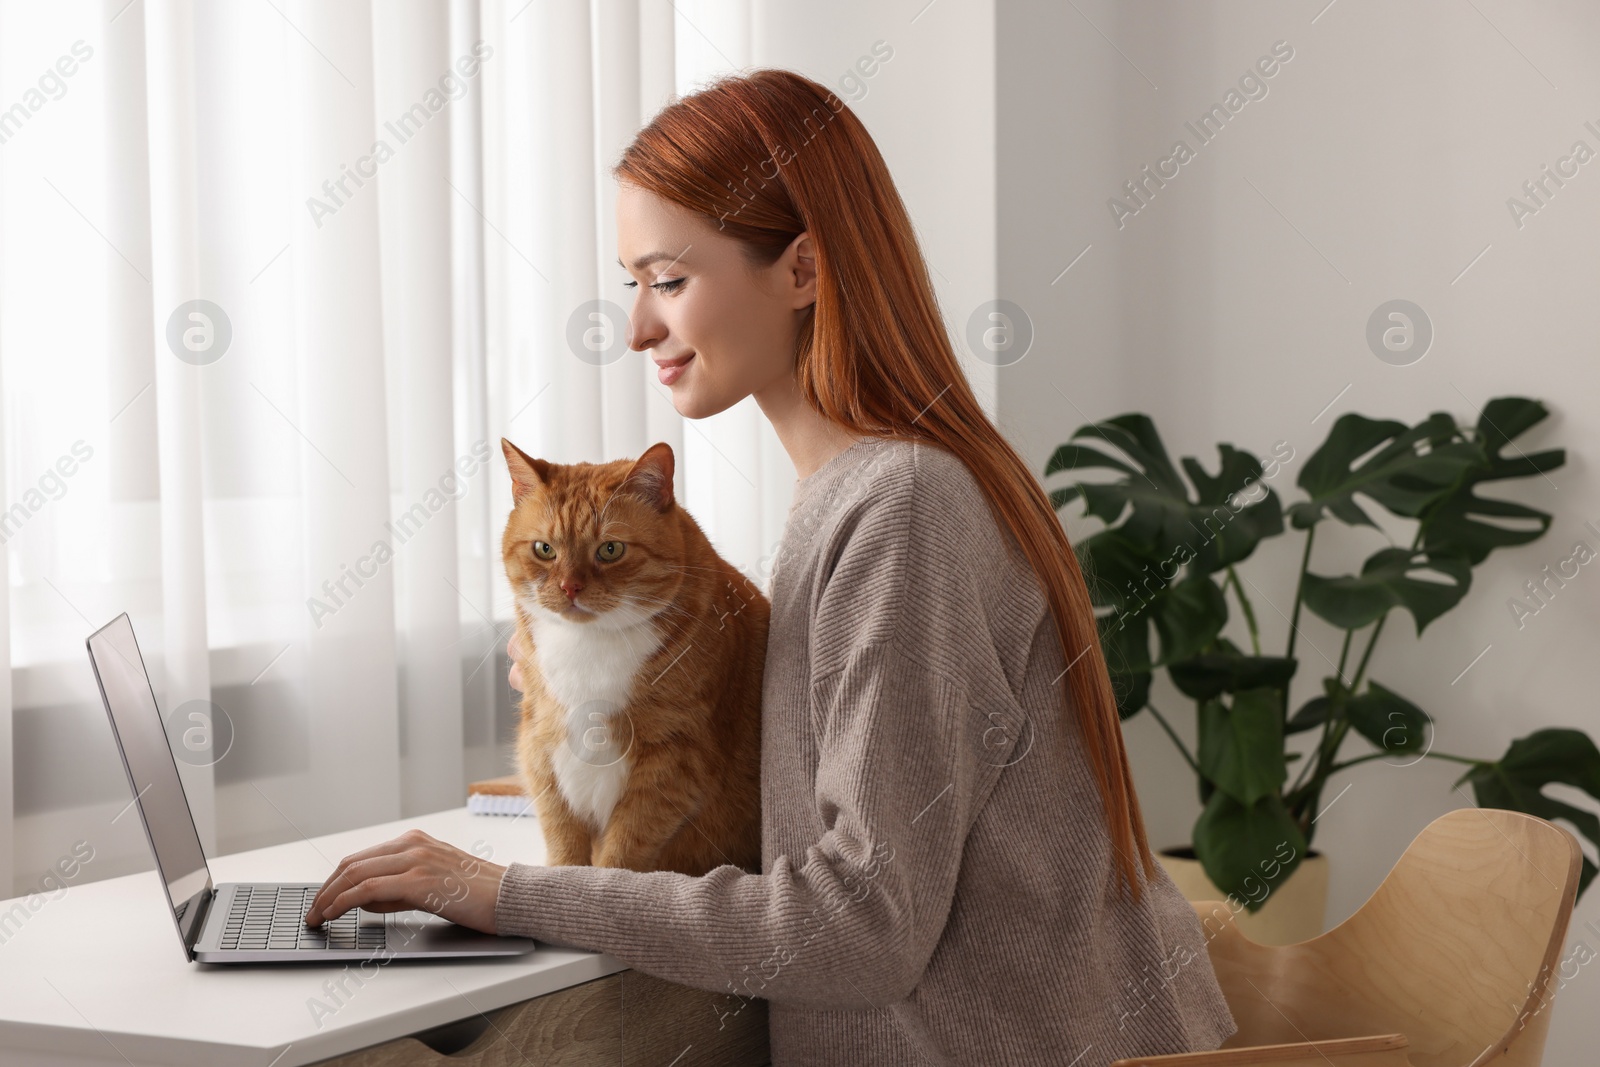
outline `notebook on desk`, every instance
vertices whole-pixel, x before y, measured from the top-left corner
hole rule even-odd
[[[128,615],[123,613],[87,638],[88,653],[145,831],[186,957],[192,962],[230,963],[519,955],[538,947],[534,939],[485,934],[418,910],[377,914],[356,908],[315,928],[306,928],[303,919],[321,883],[223,883],[214,885],[161,716]]]
[[[468,787],[467,807],[469,811],[475,814],[506,815],[517,816],[534,814],[534,809],[518,775],[512,774],[471,782]]]

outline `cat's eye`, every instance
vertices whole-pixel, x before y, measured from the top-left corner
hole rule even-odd
[[[536,557],[543,560],[549,560],[554,559],[556,554],[554,548],[546,542],[536,540],[532,542],[533,551]]]
[[[625,549],[625,543],[617,541],[609,541],[602,544],[597,551],[597,558],[605,562],[611,562],[622,557]]]

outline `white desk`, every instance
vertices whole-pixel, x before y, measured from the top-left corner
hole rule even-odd
[[[543,947],[526,956],[464,961],[389,961],[360,970],[361,962],[210,965],[187,963],[156,873],[151,872],[73,885],[58,899],[48,899],[0,949],[0,1061],[5,1067],[176,1064],[204,1067],[297,1067],[610,975],[627,967],[610,955]],[[534,819],[468,814],[465,807],[208,860],[214,881],[323,881],[341,857],[415,827],[468,851],[479,841],[479,855],[496,863],[544,862],[544,842]],[[349,967],[344,992],[331,997],[323,984]],[[316,998],[337,1009],[318,1017],[307,1003]]]

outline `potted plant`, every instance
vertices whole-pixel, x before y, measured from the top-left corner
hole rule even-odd
[[[1214,475],[1189,456],[1173,465],[1149,416],[1131,413],[1081,427],[1052,454],[1044,473],[1111,471],[1111,480],[1075,482],[1049,494],[1058,511],[1081,498],[1085,512],[1106,525],[1075,545],[1099,616],[1101,638],[1123,721],[1148,708],[1196,774],[1201,808],[1189,848],[1162,848],[1159,858],[1192,899],[1229,898],[1244,930],[1266,943],[1298,941],[1321,933],[1326,892],[1325,860],[1311,847],[1325,789],[1338,772],[1377,758],[1461,762],[1478,804],[1564,820],[1600,846],[1600,817],[1542,793],[1550,782],[1573,786],[1600,800],[1600,751],[1583,731],[1553,726],[1516,739],[1498,760],[1435,751],[1429,715],[1394,687],[1368,677],[1371,653],[1396,608],[1411,615],[1417,634],[1467,596],[1474,569],[1495,549],[1534,541],[1549,529],[1550,513],[1475,491],[1485,483],[1543,475],[1565,463],[1564,449],[1526,452],[1513,442],[1549,414],[1535,399],[1504,397],[1490,400],[1473,426],[1438,411],[1414,425],[1345,413],[1300,468],[1296,484],[1306,496],[1286,506],[1270,483],[1294,456],[1281,442],[1266,466],[1255,456],[1222,442]],[[1283,654],[1264,653],[1252,583],[1239,572],[1261,542],[1293,531],[1305,538]],[[1328,575],[1313,570],[1313,542],[1327,520],[1383,533],[1358,496],[1412,525],[1410,544],[1379,546],[1356,574]],[[1316,615],[1344,633],[1337,666],[1306,692],[1295,692],[1302,611]],[[1197,745],[1189,752],[1165,714],[1150,703],[1152,678],[1161,669],[1195,708]],[[1256,916],[1303,865],[1313,874],[1298,884],[1309,891],[1302,914],[1268,927]],[[1247,647],[1224,635],[1232,604],[1240,610]],[[1287,750],[1288,739],[1314,730],[1317,743],[1305,753]],[[1364,755],[1340,758],[1352,734],[1367,743]],[[1579,894],[1593,879],[1597,866],[1584,856]],[[1186,852],[1204,878],[1180,878]]]

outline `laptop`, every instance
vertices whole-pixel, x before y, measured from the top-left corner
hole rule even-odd
[[[189,962],[228,963],[429,958],[520,955],[534,951],[538,942],[530,938],[484,934],[420,910],[381,913],[354,908],[316,928],[306,929],[303,918],[322,883],[223,883],[214,885],[129,616],[125,612],[86,638],[89,656],[184,951]]]

